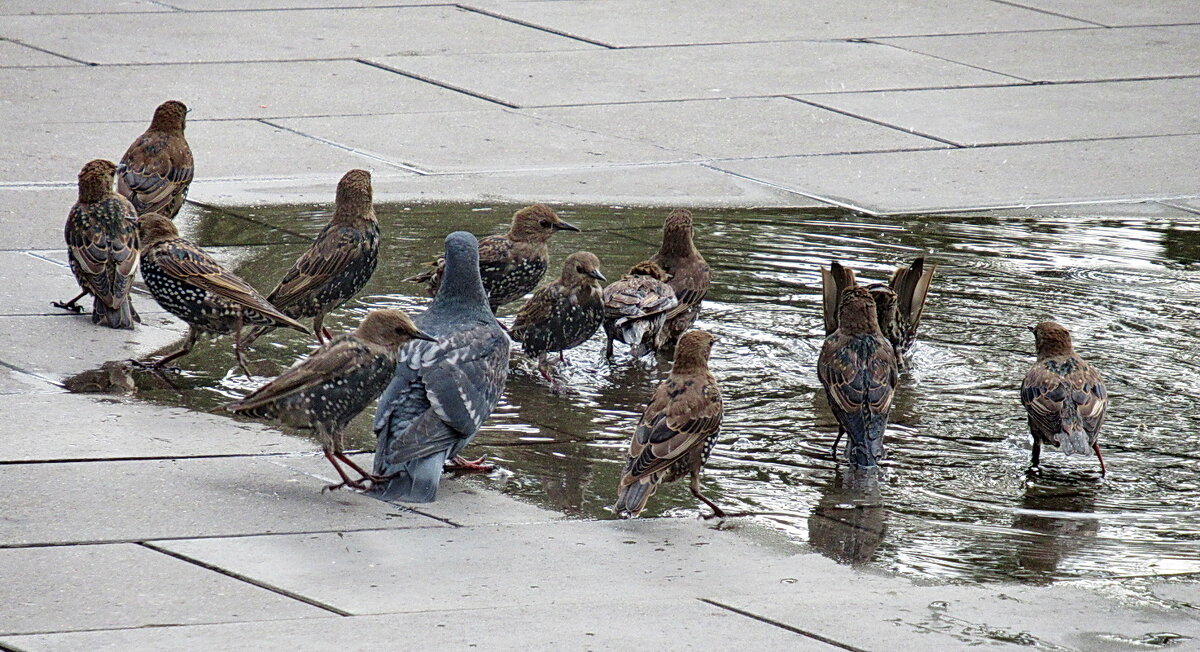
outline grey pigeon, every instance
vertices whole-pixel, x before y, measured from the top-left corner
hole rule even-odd
[[[372,474],[389,479],[374,486],[369,493],[379,499],[418,503],[435,501],[444,464],[450,459],[459,467],[479,468],[479,463],[464,462],[457,455],[467,446],[495,407],[503,391],[508,372],[510,339],[492,314],[479,272],[478,242],[473,235],[462,231],[450,234],[445,241],[445,270],[442,282],[431,306],[413,320],[419,329],[438,339],[434,342],[414,342],[400,353],[393,379],[379,400],[373,427],[378,439]]]

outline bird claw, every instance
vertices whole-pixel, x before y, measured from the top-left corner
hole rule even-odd
[[[488,472],[495,470],[496,465],[484,462],[485,457],[481,457],[475,460],[468,460],[459,456],[455,456],[444,468],[444,470],[453,471]]]
[[[66,303],[57,301],[52,301],[51,304],[54,307],[60,308],[76,314],[83,314],[83,307],[73,302]]]
[[[1041,477],[1042,473],[1042,470],[1040,466],[1030,466],[1026,471],[1026,475],[1029,477]]]

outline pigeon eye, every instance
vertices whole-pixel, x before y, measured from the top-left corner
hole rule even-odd
[[[544,219],[540,221],[540,225],[544,228],[550,228],[552,223],[548,220]]]

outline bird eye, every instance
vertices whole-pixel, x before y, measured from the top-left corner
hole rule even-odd
[[[544,219],[540,221],[540,225],[544,228],[550,228],[552,223],[548,220]]]
[[[398,326],[395,330],[396,334],[404,335],[404,331],[403,328],[399,327]]]
[[[586,272],[582,266],[577,266],[577,273],[578,273],[582,274]]]

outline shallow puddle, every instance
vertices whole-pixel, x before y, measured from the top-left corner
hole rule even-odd
[[[865,563],[915,576],[968,580],[1015,579],[1029,581],[1200,572],[1200,226],[1154,218],[1020,217],[869,218],[836,212],[774,211],[695,211],[699,246],[714,269],[714,285],[699,325],[719,336],[712,365],[726,397],[725,427],[705,477],[710,497],[732,509],[772,512],[759,518],[842,562]],[[602,333],[568,355],[571,395],[553,396],[528,362],[515,362],[504,401],[470,452],[500,462],[502,471],[476,481],[580,517],[608,518],[627,438],[652,388],[669,368],[666,363],[638,364],[621,355],[612,367],[602,360]],[[923,252],[939,265],[912,364],[897,393],[884,476],[877,483],[839,476],[828,454],[835,429],[814,370],[821,333],[818,266],[836,258],[859,269],[860,278],[883,279],[895,265]],[[1033,359],[1033,336],[1021,326],[1052,318],[1072,329],[1079,352],[1103,371],[1113,400],[1101,441],[1110,474],[1101,482],[1095,458],[1067,458],[1048,448],[1041,480],[1028,483],[1029,439],[1016,387]],[[514,207],[444,206],[378,206],[386,246],[379,269],[362,299],[334,314],[332,329],[350,328],[372,307],[395,306],[418,311],[427,301],[422,288],[399,282],[438,254],[444,234],[457,228],[484,234],[503,231]],[[231,208],[191,213],[184,229],[263,291],[269,290],[326,220],[331,207]],[[590,208],[559,212],[586,232],[558,234],[552,244],[552,274],[572,250],[596,252],[610,280],[655,251],[664,210]],[[184,360],[179,393],[147,379],[138,394],[151,400],[209,410],[265,381],[235,375],[230,341],[203,342]],[[278,332],[258,342],[251,358],[267,358],[263,373],[293,363],[311,344],[293,332]],[[682,483],[662,489],[645,515],[695,516],[698,508]],[[352,446],[373,448],[368,412],[353,423]]]

